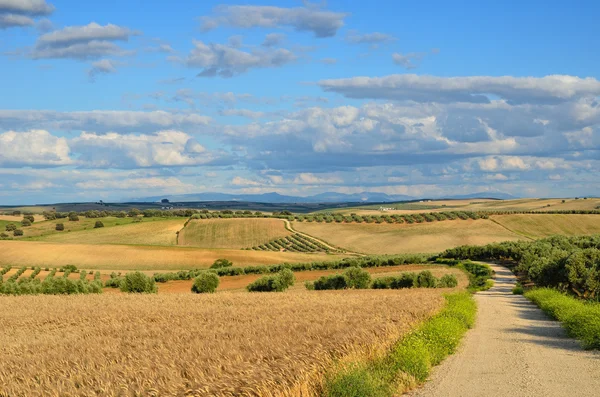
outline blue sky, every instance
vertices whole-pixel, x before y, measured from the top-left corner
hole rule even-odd
[[[214,1],[138,2],[126,1],[82,2],[51,0],[0,0],[0,156],[0,204],[119,199],[209,191],[306,195],[330,191],[349,193],[368,191],[431,197],[486,191],[533,197],[600,195],[597,171],[600,161],[600,50],[595,29],[600,5],[592,1],[529,1],[525,2],[437,1],[332,1],[313,3],[299,1],[223,2]]]

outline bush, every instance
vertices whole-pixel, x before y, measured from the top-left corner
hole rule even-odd
[[[23,230],[19,229],[15,229],[13,232],[13,235],[16,236],[23,236],[24,234]]]
[[[218,269],[222,268],[231,267],[233,266],[233,263],[230,261],[226,259],[218,259],[209,267],[212,269]]]
[[[24,215],[23,218],[28,220],[29,222],[34,223],[35,219],[33,215]]]
[[[365,270],[358,267],[351,267],[344,271],[343,276],[346,278],[347,288],[364,289],[368,288],[371,281],[371,277],[369,273]]]
[[[456,277],[455,276],[450,274],[446,274],[440,278],[438,284],[438,288],[453,288],[457,286],[458,285],[458,281]]]
[[[215,274],[211,272],[202,272],[199,276],[195,278],[192,287],[192,292],[197,293],[214,293],[220,282],[219,277]]]
[[[10,236],[6,233],[2,232],[1,234],[0,232],[0,239],[8,239],[9,237]]]
[[[79,221],[79,218],[77,214],[70,214],[68,217],[69,221]]]
[[[328,276],[323,276],[314,282],[314,290],[334,290],[345,289],[348,287],[346,278],[340,274]]]
[[[156,284],[153,278],[151,278],[140,272],[131,272],[127,273],[120,284],[121,291],[131,293],[156,293],[157,289]]]
[[[21,224],[23,227],[27,227],[31,226],[32,222],[28,219],[24,218],[21,222]]]
[[[437,285],[437,280],[435,276],[429,271],[425,270],[425,271],[420,272],[417,277],[417,286],[421,288],[435,288]]]
[[[65,228],[63,223],[57,223],[55,229],[55,230],[59,231],[63,231]]]
[[[10,223],[5,226],[5,230],[9,232],[12,231],[16,230],[17,228],[18,227],[14,224]]]
[[[295,281],[295,277],[293,273],[290,269],[283,269],[275,275],[265,276],[255,281],[246,287],[249,292],[281,292],[287,289],[288,287],[293,285]]]
[[[516,283],[518,284],[512,289],[512,294],[517,295],[523,295],[524,293],[524,291],[523,287],[520,283]]]
[[[96,221],[94,227],[95,228],[100,228],[104,227],[104,226],[103,222],[99,221]]]
[[[412,288],[418,286],[417,279],[417,274],[413,273],[404,273],[399,277],[394,279],[394,280],[389,287],[393,289]]]

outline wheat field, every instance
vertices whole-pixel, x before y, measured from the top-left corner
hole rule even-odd
[[[330,364],[332,357],[365,354],[386,348],[418,322],[441,308],[444,302],[442,290],[413,290],[307,291],[272,294],[222,293],[211,295],[169,295],[139,296],[106,294],[97,296],[36,296],[2,297],[3,317],[0,327],[0,396],[61,396],[290,396],[311,395],[320,382],[320,374]]]
[[[193,220],[183,229],[179,236],[179,245],[186,246],[193,246],[205,248],[225,248],[236,249],[247,248],[266,243],[272,240],[288,236],[292,233],[287,231],[283,221],[279,219],[241,218],[239,219],[215,219]]]
[[[333,245],[357,252],[373,254],[422,253],[436,253],[452,247],[467,244],[483,245],[489,243],[524,238],[489,220],[479,219],[477,220],[464,220],[444,221],[416,224],[355,224],[294,222],[294,229],[322,239]]]
[[[127,270],[172,271],[207,268],[217,259],[226,258],[232,261],[235,266],[267,265],[281,263],[295,263],[341,259],[346,255],[333,255],[329,254],[255,251],[220,249],[203,249],[190,247],[148,246],[97,244],[77,244],[55,243],[39,241],[18,241],[0,241],[0,265],[25,266],[58,267],[70,264],[75,265],[79,268],[90,270]]]

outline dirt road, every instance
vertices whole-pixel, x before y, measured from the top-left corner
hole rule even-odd
[[[497,274],[495,286],[488,291],[476,294],[479,311],[476,325],[467,335],[459,351],[433,370],[432,378],[423,388],[412,392],[411,396],[511,396],[600,396],[600,353],[581,350],[577,341],[567,338],[559,323],[550,319],[534,305],[522,296],[510,293],[516,281],[513,274],[504,267],[492,265]]]

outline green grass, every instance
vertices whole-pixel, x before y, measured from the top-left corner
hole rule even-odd
[[[556,290],[545,288],[540,288],[526,292],[525,296],[536,304],[545,312],[552,317],[559,320],[570,336],[579,339],[585,349],[600,349],[600,303],[585,302],[575,298],[566,295]]]
[[[477,309],[475,301],[467,291],[446,296],[447,306],[438,314],[434,316],[401,340],[383,357],[369,363],[350,363],[339,367],[325,377],[323,395],[329,397],[385,397],[397,395],[425,381],[428,377],[433,366],[437,365],[447,356],[454,353],[467,330],[473,326]]]

